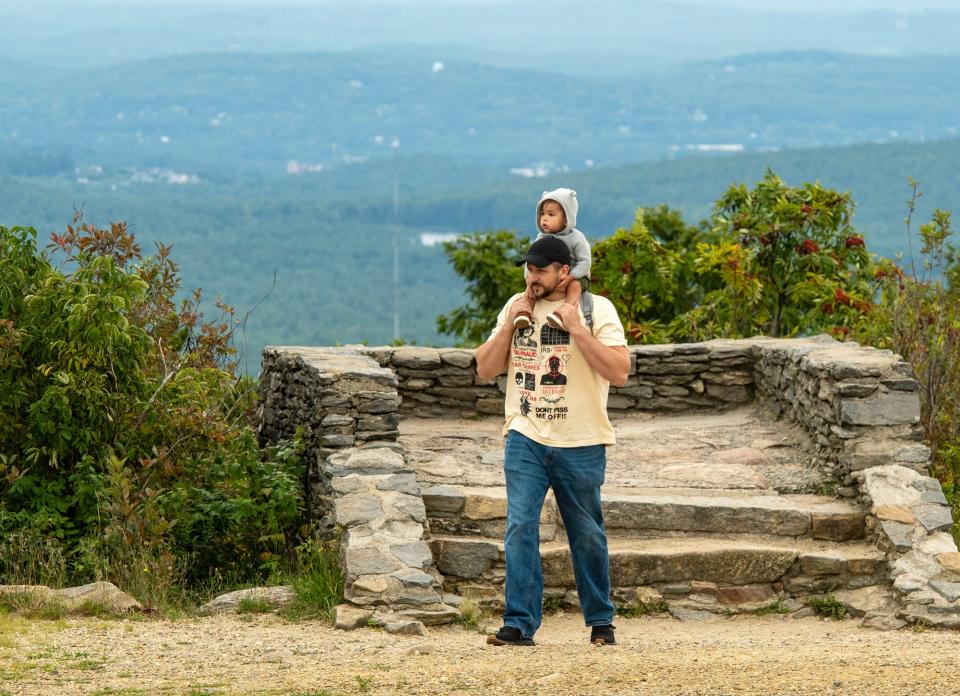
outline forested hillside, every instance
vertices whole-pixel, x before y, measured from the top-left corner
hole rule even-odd
[[[246,370],[257,372],[259,350],[266,344],[385,343],[393,339],[392,241],[396,231],[400,252],[399,324],[402,339],[424,343],[450,343],[453,338],[436,334],[435,317],[462,303],[460,279],[451,272],[440,246],[423,246],[421,235],[505,228],[533,234],[533,205],[543,190],[566,184],[581,192],[580,227],[594,240],[609,236],[617,227],[628,225],[637,207],[667,203],[682,210],[690,223],[709,215],[711,205],[732,182],[755,183],[769,166],[793,185],[818,179],[831,188],[851,191],[857,207],[854,221],[872,251],[890,255],[905,250],[902,221],[906,213],[907,175],[920,180],[925,192],[917,218],[925,219],[933,207],[960,209],[955,163],[960,157],[960,139],[915,145],[872,145],[713,157],[701,156],[532,179],[498,176],[493,169],[471,167],[437,157],[398,156],[393,162],[346,165],[298,177],[229,177],[188,186],[143,182],[115,189],[105,184],[80,184],[63,177],[0,177],[0,224],[30,223],[43,235],[64,228],[75,207],[83,207],[89,220],[101,222],[122,218],[130,222],[141,243],[156,240],[174,245],[174,257],[182,266],[185,285],[210,289],[243,311],[271,290],[276,272],[276,288],[246,323]],[[397,226],[393,224],[393,184],[396,176],[399,192]]]

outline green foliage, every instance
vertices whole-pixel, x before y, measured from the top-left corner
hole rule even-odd
[[[669,342],[667,325],[674,316],[691,308],[697,288],[693,280],[691,264],[682,250],[698,238],[697,231],[684,225],[680,214],[662,206],[651,210],[638,210],[630,228],[617,230],[612,236],[595,244],[592,250],[593,262],[591,278],[591,291],[608,298],[613,303],[630,338],[637,343]],[[645,223],[648,215],[654,223],[652,229]]]
[[[842,338],[870,312],[873,292],[871,261],[866,251],[864,239],[851,228],[852,204],[849,194],[841,194],[815,183],[792,188],[770,170],[752,190],[743,185],[734,185],[716,202],[712,228],[717,241],[697,244],[696,268],[712,286],[697,307],[673,323],[674,335],[685,340],[715,337],[744,337],[758,334],[784,336],[830,330]]]
[[[846,616],[847,610],[846,606],[835,597],[832,593],[807,598],[803,601],[807,606],[813,609],[818,615],[830,618],[834,620],[842,620]]]
[[[51,587],[63,586],[67,578],[67,565],[62,542],[40,534],[37,530],[28,528],[14,531],[0,537],[0,584],[13,585],[45,585]],[[0,520],[0,530],[7,526]],[[0,510],[0,518],[4,514]]]
[[[180,300],[180,273],[167,248],[158,244],[156,256],[144,257],[123,222],[101,230],[78,219],[61,235],[51,236],[50,254],[38,249],[33,229],[0,227],[0,541],[13,554],[0,561],[0,575],[32,582],[92,577],[112,580],[151,606],[166,606],[186,578],[197,583],[216,569],[242,570],[245,575],[268,575],[281,561],[301,520],[302,488],[296,447],[259,451],[252,426],[254,383],[236,376],[232,335],[238,323],[232,308],[218,301],[219,317],[204,320],[199,290]]]
[[[334,608],[344,600],[344,579],[340,564],[339,543],[322,543],[312,539],[308,533],[307,538],[296,550],[296,563],[287,580],[292,586],[296,597],[293,603],[281,611],[282,615],[291,620],[318,619],[332,620]]]
[[[469,596],[463,597],[459,606],[459,614],[455,620],[455,622],[461,625],[464,629],[479,631],[484,617],[484,613],[479,603]]]
[[[564,599],[562,595],[554,595],[550,596],[545,596],[543,600],[543,613],[560,613],[563,611],[564,603]]]
[[[526,251],[530,241],[520,238],[512,231],[501,230],[487,233],[479,232],[458,237],[455,241],[444,243],[444,249],[456,273],[467,282],[466,293],[470,300],[467,304],[437,318],[439,332],[456,335],[465,345],[477,345],[483,342],[495,324],[497,315],[512,295],[524,291],[523,270],[514,264]]]
[[[784,604],[779,598],[777,601],[769,605],[756,609],[753,613],[757,616],[765,616],[775,614],[785,614],[790,613],[791,609]]]
[[[275,609],[274,605],[265,599],[260,597],[244,597],[237,602],[236,613],[247,614],[270,613]]]
[[[933,213],[931,221],[919,226],[919,259],[910,258],[904,265],[887,261],[878,266],[875,274],[880,287],[881,298],[869,324],[864,325],[857,334],[858,340],[894,350],[911,363],[920,386],[921,424],[934,455],[934,471],[949,489],[956,492],[960,478],[960,265],[955,248],[949,243],[953,232],[950,212],[937,209]],[[910,179],[911,196],[908,202],[908,214],[905,221],[907,237],[912,242],[912,219],[921,193],[916,182]]]
[[[637,618],[649,615],[667,612],[668,606],[666,602],[661,598],[647,602],[639,600],[634,603],[621,606],[616,609],[617,615],[627,618]]]

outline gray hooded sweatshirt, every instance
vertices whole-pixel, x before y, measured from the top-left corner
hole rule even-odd
[[[536,214],[536,224],[538,231],[537,239],[549,236],[555,236],[562,240],[569,247],[573,261],[570,272],[573,278],[589,278],[591,267],[591,248],[585,236],[575,228],[578,209],[578,203],[575,190],[567,188],[559,188],[552,191],[545,191],[537,205]],[[567,225],[565,229],[551,235],[542,231],[539,220],[541,209],[544,203],[551,200],[556,202],[564,209]]]

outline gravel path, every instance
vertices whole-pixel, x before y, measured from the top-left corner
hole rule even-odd
[[[179,621],[72,619],[60,622],[23,620],[0,616],[0,694],[391,694],[605,694],[759,694],[915,695],[956,693],[960,633],[935,631],[883,633],[859,629],[856,622],[745,616],[686,623],[666,618],[619,619],[617,646],[591,647],[578,615],[547,616],[534,648],[487,647],[481,634],[455,626],[432,628],[429,637],[391,635],[370,629],[342,633],[318,622],[290,624],[272,616],[227,616]]]

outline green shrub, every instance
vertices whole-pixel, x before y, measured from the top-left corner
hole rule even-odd
[[[260,597],[245,597],[239,600],[236,608],[236,612],[242,614],[249,614],[270,613],[276,609],[274,605],[265,599]]]
[[[443,243],[444,249],[456,273],[466,281],[465,293],[470,300],[467,304],[437,318],[438,332],[457,336],[467,345],[477,345],[484,341],[495,324],[498,314],[508,299],[515,293],[524,292],[523,270],[515,265],[515,261],[523,256],[531,240],[519,237],[512,231],[501,230],[494,232],[483,232],[461,235],[455,241]]]
[[[27,528],[14,531],[0,537],[0,584],[17,585],[44,585],[52,587],[63,586],[67,578],[67,564],[63,544],[56,539],[44,536],[34,529]],[[5,526],[0,521],[0,530]]]
[[[825,595],[806,598],[804,602],[807,606],[813,609],[818,615],[830,618],[834,620],[842,620],[846,616],[847,610],[846,606],[835,597],[831,592]]]
[[[791,612],[790,608],[785,605],[779,598],[777,601],[769,605],[756,609],[753,613],[758,616],[765,616],[773,614],[786,614]]]
[[[101,230],[78,219],[41,252],[33,229],[0,227],[0,549],[0,577],[58,585],[71,580],[110,579],[152,607],[168,607],[187,582],[200,586],[215,570],[257,580],[268,576],[291,554],[303,509],[302,471],[296,446],[259,450],[253,427],[254,381],[236,376],[232,335],[239,322],[230,306],[216,301],[219,316],[205,320],[199,291],[182,296],[178,268],[163,245],[146,258],[123,222]]]
[[[468,596],[462,598],[459,607],[459,615],[455,621],[466,629],[475,630],[480,630],[484,614],[479,602]]]
[[[919,241],[918,255],[892,262],[888,261],[878,266],[875,274],[882,296],[868,322],[862,325],[856,335],[857,339],[875,346],[894,350],[912,365],[920,386],[921,424],[933,454],[934,472],[949,491],[956,491],[960,482],[960,262],[956,248],[949,243],[953,233],[950,211],[935,209],[930,222],[920,225],[917,240],[913,239],[912,219],[920,193],[917,182],[910,180],[912,190],[906,221],[906,233],[911,251],[915,242]],[[954,520],[959,511],[954,493]]]

